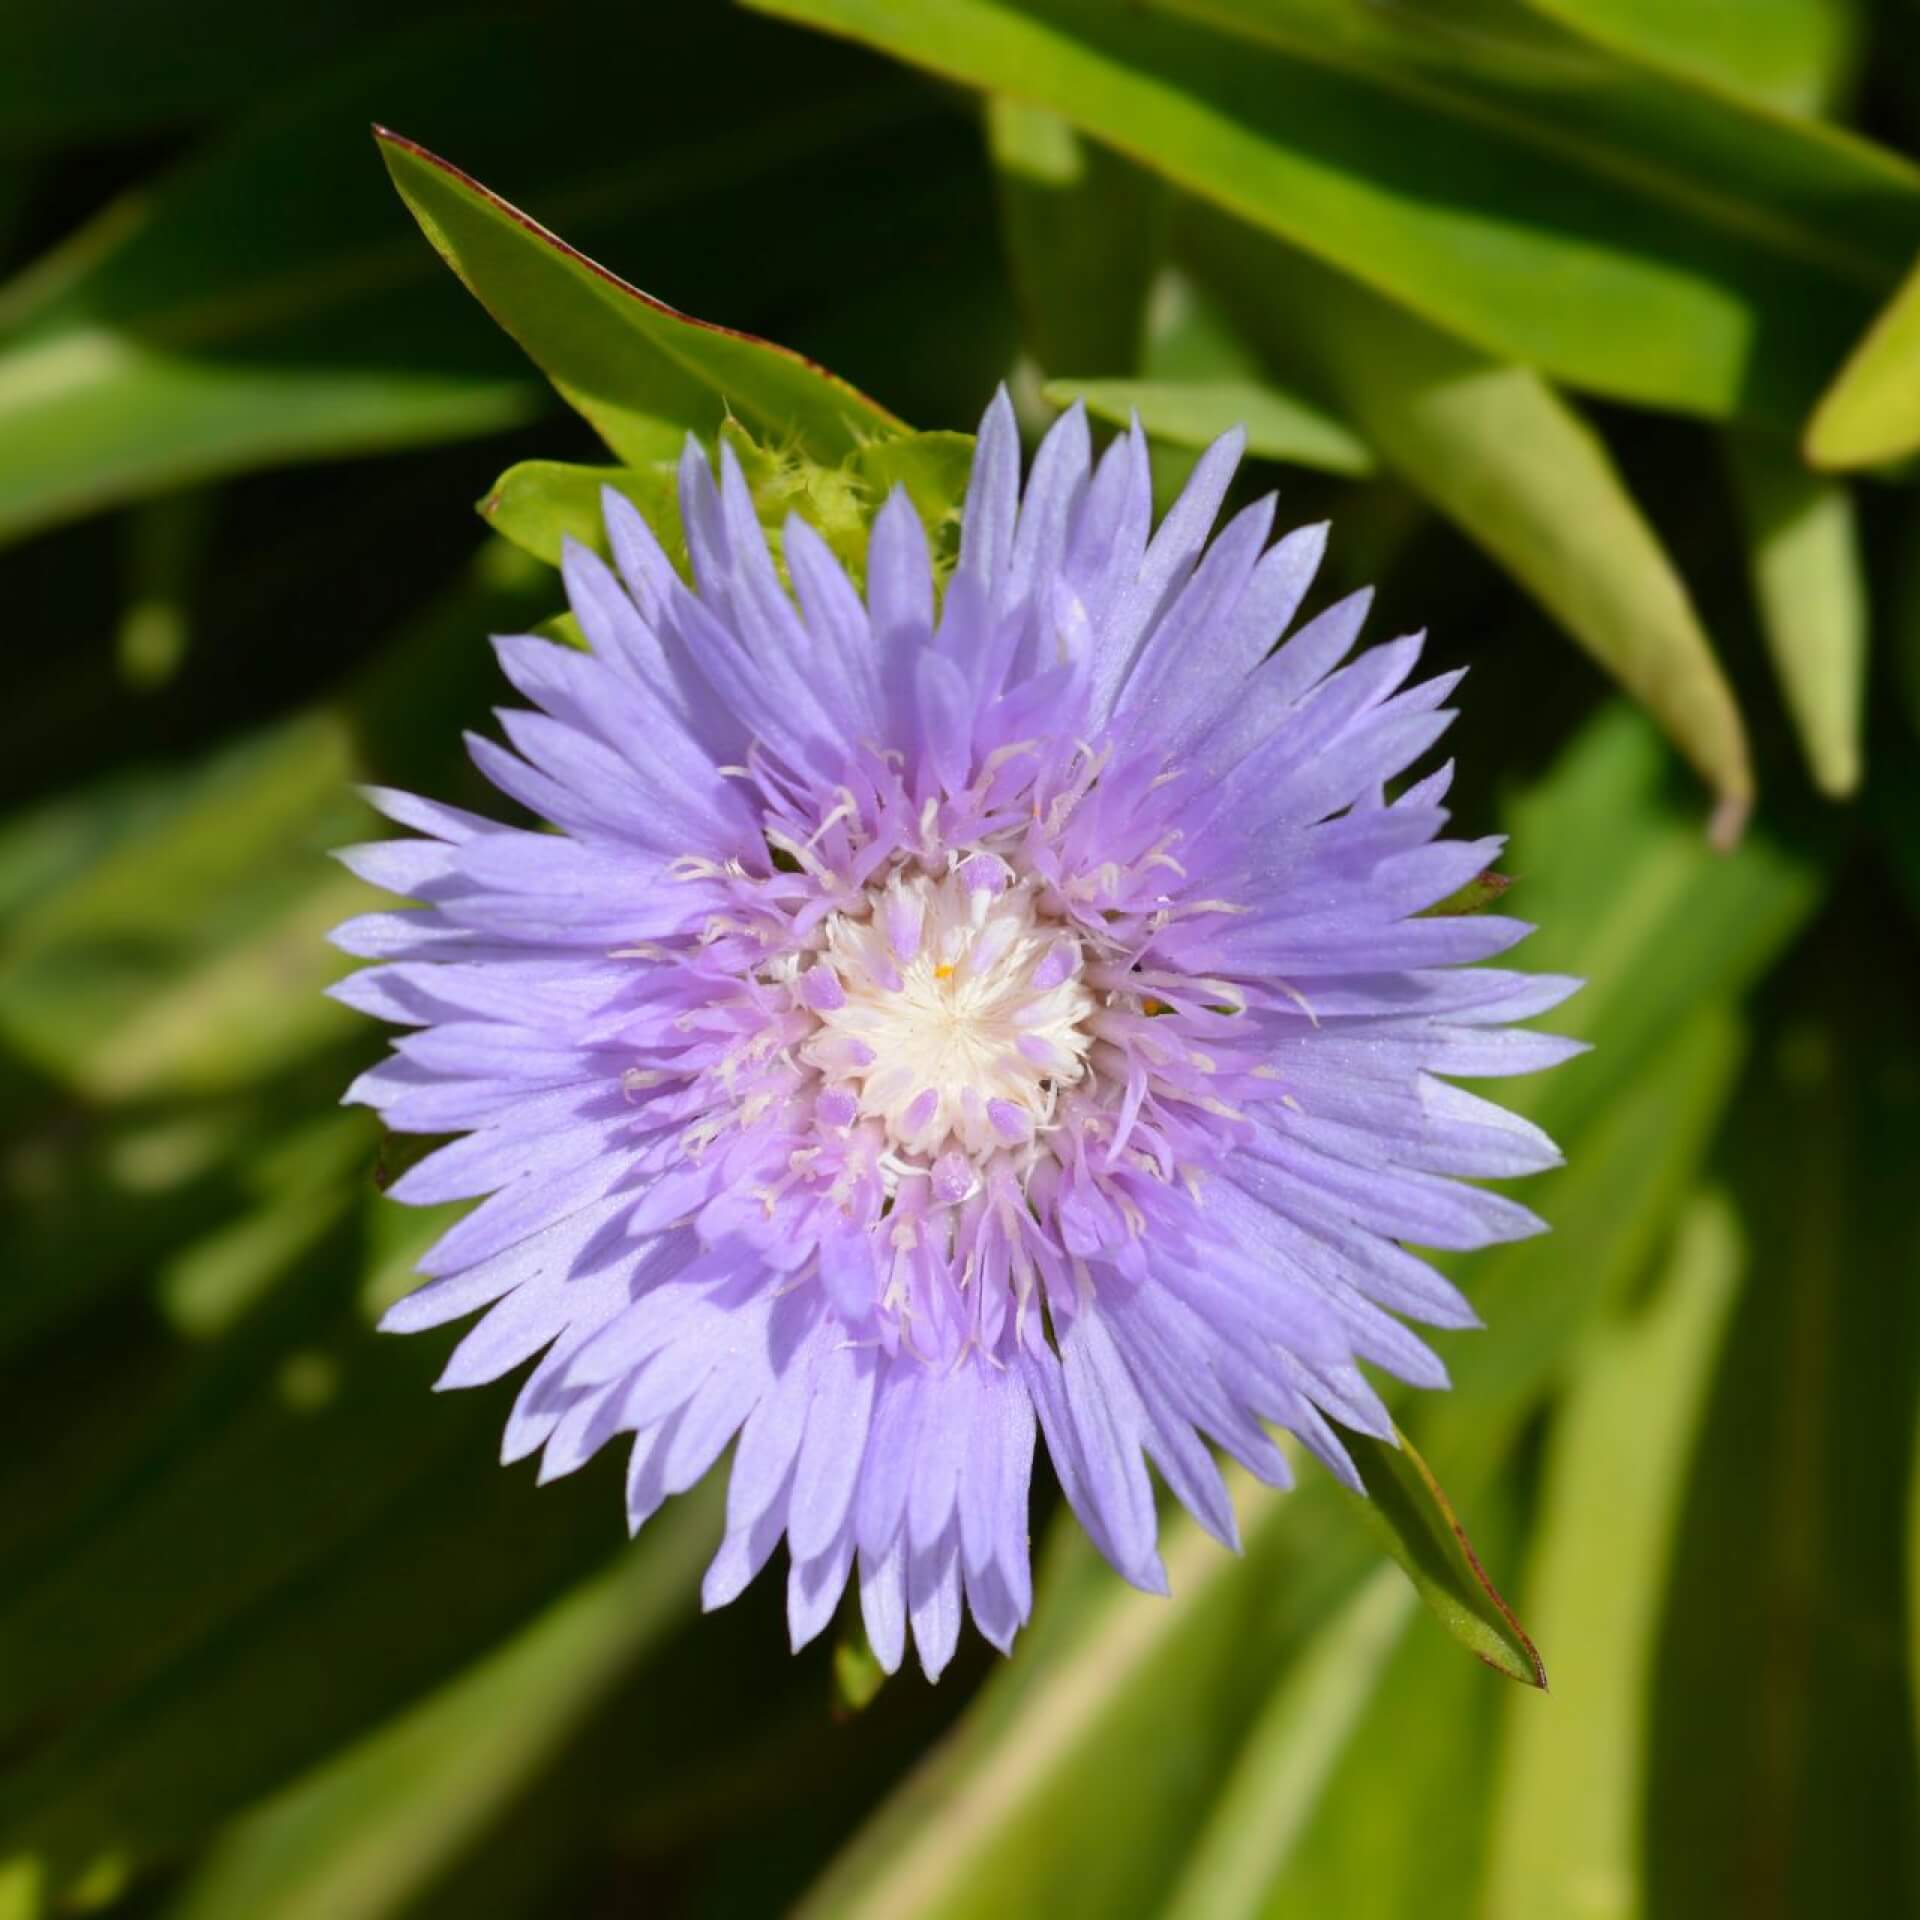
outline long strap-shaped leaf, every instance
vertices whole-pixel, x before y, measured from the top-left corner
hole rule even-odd
[[[1729,464],[1747,538],[1750,574],[1769,653],[1816,786],[1831,798],[1845,798],[1857,790],[1862,774],[1869,625],[1869,596],[1857,519],[1846,483],[1806,470],[1790,447],[1759,435],[1734,432],[1727,443]]]
[[[1728,7],[1723,0],[1525,0],[1534,11],[1551,16],[1590,39],[1713,88],[1732,89],[1755,100],[1793,112],[1818,113],[1830,103],[1859,55],[1866,30],[1864,10],[1823,0],[1755,0],[1754,4]]]
[[[1723,1194],[1697,1195],[1683,1218],[1652,1308],[1588,1349],[1556,1418],[1526,1588],[1530,1615],[1556,1648],[1556,1713],[1507,1712],[1496,1809],[1487,1829],[1491,1856],[1485,1910],[1490,1920],[1533,1920],[1542,1912],[1578,1912],[1584,1889],[1595,1886],[1640,1890],[1640,1812],[1661,1623],[1689,1465],[1743,1261],[1738,1222]],[[1623,1898],[1616,1912],[1646,1911]]]

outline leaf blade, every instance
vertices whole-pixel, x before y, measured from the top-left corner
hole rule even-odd
[[[1548,1675],[1538,1650],[1486,1572],[1454,1508],[1429,1467],[1404,1434],[1396,1434],[1397,1444],[1367,1436],[1355,1436],[1347,1444],[1368,1495],[1364,1511],[1429,1611],[1457,1639],[1487,1665],[1522,1684],[1545,1691]]]
[[[1723,1193],[1697,1195],[1682,1217],[1651,1307],[1601,1338],[1585,1355],[1553,1422],[1540,1516],[1525,1575],[1529,1610],[1558,1648],[1555,1714],[1527,1713],[1509,1701],[1490,1820],[1487,1920],[1532,1920],[1542,1912],[1575,1912],[1584,1888],[1637,1888],[1641,1874],[1638,1819],[1657,1642],[1686,1473],[1744,1261],[1739,1225]]]
[[[509,1639],[368,1735],[246,1813],[219,1837],[169,1912],[172,1920],[246,1920],[269,1911],[288,1920],[319,1920],[349,1912],[367,1919],[398,1912],[547,1766],[609,1688],[644,1657],[691,1606],[700,1563],[709,1549],[710,1495],[666,1516],[611,1567],[580,1582]]]
[[[1728,460],[1748,542],[1748,563],[1768,652],[1815,784],[1828,798],[1843,799],[1855,793],[1862,779],[1869,636],[1868,588],[1854,504],[1844,483],[1808,471],[1792,449],[1756,435],[1735,433],[1728,440]]]
[[[790,435],[834,458],[851,454],[868,441],[903,431],[905,424],[853,387],[793,351],[745,333],[678,312],[595,262],[461,170],[407,137],[377,126],[374,136],[398,191],[436,251],[618,455],[642,459],[656,446],[661,421],[712,440],[732,411],[779,438]]]
[[[1387,1663],[1402,1640],[1414,1594],[1408,1582],[1383,1569],[1364,1584],[1318,1635],[1282,1679],[1245,1742],[1230,1779],[1166,1908],[1166,1920],[1239,1920],[1262,1912],[1265,1888],[1297,1845],[1346,1746],[1379,1694]]]
[[[1812,115],[1823,111],[1842,89],[1858,58],[1863,27],[1856,12],[1821,0],[1779,0],[1731,11],[1709,0],[1526,0],[1526,4],[1597,42],[1713,88],[1729,88],[1786,111]]]
[[[1804,449],[1812,466],[1833,471],[1851,471],[1903,459],[1920,448],[1920,265],[1916,265],[1868,326],[1817,401],[1805,428]]]

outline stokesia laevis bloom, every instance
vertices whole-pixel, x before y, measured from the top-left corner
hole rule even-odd
[[[1221,440],[1153,531],[1147,450],[1136,427],[1094,464],[1078,410],[1053,427],[1021,492],[1016,427],[1003,394],[983,421],[954,572],[939,594],[916,510],[896,492],[872,525],[864,602],[813,529],[787,522],[782,582],[737,463],[688,447],[679,478],[692,588],[626,500],[604,497],[615,570],[574,546],[563,575],[590,653],[523,636],[496,643],[505,674],[535,709],[502,712],[509,747],[473,739],[480,770],[557,836],[382,790],[375,804],[418,835],[348,851],[358,874],[421,905],[350,921],[338,944],[375,961],[336,990],[351,1005],[411,1029],[350,1091],[401,1132],[458,1133],[391,1188],[408,1203],[485,1197],[420,1262],[427,1280],[383,1324],[414,1331],[487,1309],[452,1354],[442,1385],[486,1383],[540,1354],[507,1422],[505,1458],[543,1450],[542,1477],[568,1473],[616,1435],[633,1435],[627,1497],[634,1529],[736,1443],[708,1606],[734,1598],[786,1537],[794,1644],[822,1630],[851,1575],[881,1664],[899,1664],[909,1626],[929,1676],[951,1658],[964,1610],[1004,1650],[1031,1609],[1027,1493],[1037,1432],[1075,1514],[1126,1579],[1164,1591],[1149,1467],[1226,1544],[1236,1527],[1213,1449],[1283,1484],[1282,1428],[1352,1483],[1336,1425],[1386,1436],[1390,1421],[1360,1363],[1436,1388],[1445,1371],[1400,1317],[1452,1328],[1474,1321],[1462,1295],[1400,1243],[1471,1249],[1538,1230],[1529,1212],[1458,1177],[1519,1175],[1558,1159],[1539,1130],[1438,1077],[1520,1073],[1562,1060],[1573,1043],[1516,1029],[1575,983],[1476,967],[1527,931],[1500,916],[1416,917],[1488,866],[1500,842],[1442,840],[1447,770],[1383,794],[1444,732],[1455,674],[1410,685],[1419,637],[1349,654],[1369,597],[1342,600],[1276,647],[1315,572],[1327,530],[1310,525],[1269,546],[1273,499],[1250,505],[1207,543],[1243,441]]]

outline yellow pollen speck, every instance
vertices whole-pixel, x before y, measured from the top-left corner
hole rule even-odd
[[[949,964],[940,964],[934,968],[934,978],[943,981],[953,977],[954,967]]]

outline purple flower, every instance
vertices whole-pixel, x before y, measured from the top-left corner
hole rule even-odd
[[[1227,1545],[1236,1528],[1213,1448],[1284,1484],[1281,1427],[1353,1484],[1336,1424],[1385,1437],[1390,1419],[1359,1363],[1435,1388],[1446,1373],[1400,1316],[1452,1328],[1475,1321],[1461,1294],[1399,1243],[1470,1249],[1539,1230],[1532,1214],[1457,1177],[1526,1174],[1558,1160],[1539,1130],[1437,1077],[1521,1073],[1565,1059],[1574,1043],[1510,1028],[1562,1000],[1574,982],[1473,967],[1527,931],[1503,917],[1418,917],[1488,866],[1501,843],[1441,840],[1447,770],[1383,794],[1444,732],[1455,674],[1410,685],[1418,636],[1347,656],[1369,603],[1356,593],[1275,647],[1313,578],[1327,529],[1302,527],[1269,547],[1270,496],[1207,539],[1243,443],[1221,440],[1154,531],[1147,452],[1137,428],[1094,462],[1078,410],[1050,431],[1021,494],[1016,426],[1003,394],[983,421],[955,569],[938,596],[920,519],[897,492],[872,525],[864,603],[815,531],[790,519],[776,566],[738,466],[688,447],[679,482],[693,589],[624,498],[604,496],[615,571],[573,546],[563,575],[591,654],[525,636],[496,642],[505,673],[534,709],[502,712],[509,747],[471,740],[482,772],[558,836],[382,790],[375,804],[418,835],[348,851],[355,872],[422,905],[348,922],[338,944],[377,962],[336,989],[348,1004],[411,1029],[349,1092],[400,1131],[456,1134],[391,1189],[412,1204],[488,1196],[437,1242],[385,1326],[411,1332],[487,1309],[454,1351],[441,1385],[474,1386],[542,1354],[507,1422],[505,1458],[543,1450],[542,1478],[568,1473],[618,1434],[633,1436],[627,1498],[633,1528],[735,1446],[724,1539],[703,1586],[709,1607],[733,1599],[786,1536],[793,1643],[818,1634],[854,1575],[873,1649],[893,1669],[910,1628],[931,1677],[953,1654],[964,1608],[1003,1650],[1031,1610],[1027,1493],[1037,1430],[1079,1520],[1126,1579],[1164,1591],[1149,1458],[1170,1490]]]

